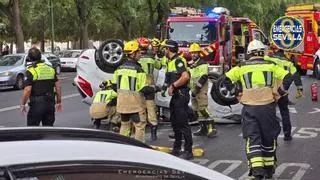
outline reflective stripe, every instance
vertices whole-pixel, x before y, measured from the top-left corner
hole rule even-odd
[[[290,67],[285,65],[283,65],[283,67],[285,70],[290,72]]]
[[[202,84],[197,81],[196,84],[197,86],[201,88],[202,86]]]
[[[149,74],[153,74],[154,69],[154,65],[150,63],[147,64],[148,68],[148,72],[145,73]]]
[[[250,159],[250,163],[252,168],[257,167],[263,167],[264,165],[263,158],[261,157],[255,157]]]
[[[272,162],[264,162],[264,166],[273,166],[275,164],[273,160]]]
[[[273,149],[275,147],[271,147],[273,146],[268,147],[261,145],[262,148],[267,149]]]
[[[263,160],[266,161],[274,161],[276,159],[273,157],[263,157]]]
[[[259,148],[262,146],[258,145],[253,145],[251,146],[248,147],[250,148],[260,147]]]
[[[136,77],[134,77],[128,76],[129,83],[129,87],[131,91],[135,91],[136,89]]]
[[[105,102],[107,95],[105,94],[101,94],[100,97],[100,102]]]
[[[244,73],[243,77],[245,81],[245,85],[247,89],[253,88],[252,87],[252,72],[250,72],[245,74]]]
[[[265,81],[265,86],[270,86],[268,87],[272,86],[273,82],[273,72],[269,71],[263,71],[263,73]]]
[[[274,152],[276,150],[268,150],[262,149],[262,151],[267,152]]]
[[[117,89],[120,89],[121,85],[121,83],[122,75],[119,75],[117,81]]]

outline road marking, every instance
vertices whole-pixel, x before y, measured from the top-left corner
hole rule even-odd
[[[278,167],[277,168],[275,173],[275,177],[280,177],[280,176],[284,171],[286,169],[289,167],[300,167],[298,171],[293,175],[291,179],[294,180],[298,180],[302,179],[302,178],[306,172],[310,167],[310,164],[304,163],[284,163],[282,164]]]
[[[320,109],[318,108],[312,108],[316,111],[308,112],[310,114],[319,113],[320,111]]]
[[[15,105],[17,106],[13,106],[2,108],[1,107],[0,112],[4,112],[13,110],[18,109],[20,109],[20,105]],[[62,101],[63,100],[79,96],[81,96],[77,93],[68,95],[62,97]]]
[[[228,175],[242,164],[242,161],[238,160],[218,160],[214,162],[209,165],[208,164],[208,168],[213,170],[215,168],[219,165],[222,164],[230,164],[230,166],[223,171],[222,174],[227,175]]]

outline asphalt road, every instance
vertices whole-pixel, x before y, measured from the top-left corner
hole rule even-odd
[[[316,180],[320,174],[320,139],[319,135],[320,131],[320,102],[315,103],[311,101],[310,90],[311,83],[316,80],[308,76],[303,78],[305,96],[298,100],[294,98],[295,90],[294,84],[290,91],[291,95],[290,99],[295,102],[295,106],[290,106],[291,116],[293,127],[293,141],[289,142],[284,142],[281,135],[279,138],[278,159],[278,166],[274,179],[295,179]],[[205,152],[204,156],[193,161],[209,168],[216,170],[236,179],[245,179],[247,175],[247,165],[244,142],[241,136],[241,124],[217,124],[218,133],[217,137],[210,139],[203,137],[194,137],[194,146],[203,148]],[[92,128],[92,124],[88,114],[88,105],[81,103],[81,99],[76,89],[72,84],[75,73],[69,72],[61,74],[63,94],[63,104],[64,112],[56,114],[55,126],[64,126],[73,127]],[[22,91],[16,91],[0,88],[0,126],[8,127],[15,126],[26,126],[26,117],[19,113],[19,106]],[[171,146],[173,141],[168,138],[168,134],[172,132],[169,125],[164,124],[160,128],[158,135],[160,139],[151,143],[149,133],[147,133],[146,138],[148,144],[164,146]],[[214,103],[210,102],[210,110],[216,112],[216,116],[219,116],[218,111],[222,114],[232,112],[228,107],[219,107]],[[240,113],[241,105],[233,106],[232,113]],[[194,125],[193,132],[198,128]],[[320,86],[318,89],[320,97]]]

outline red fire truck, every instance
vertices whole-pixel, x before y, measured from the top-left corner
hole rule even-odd
[[[249,18],[231,17],[229,10],[222,7],[217,7],[206,13],[201,13],[196,10],[184,9],[183,8],[173,11],[175,13],[170,14],[167,20],[165,38],[176,40],[179,44],[180,50],[186,59],[190,58],[188,51],[190,44],[194,42],[199,43],[203,47],[207,54],[204,58],[210,66],[210,72],[213,73],[221,74],[227,71],[245,58],[246,50],[249,42],[255,39],[261,40],[268,47],[269,42],[265,35]]]
[[[288,6],[286,12],[286,16],[292,16],[300,20],[304,26],[304,39],[302,44],[296,48],[292,50],[286,52],[288,57],[293,61],[297,63],[299,69],[301,74],[304,75],[306,74],[307,70],[313,70],[316,77],[320,79],[320,58],[317,52],[320,47],[320,4],[311,4],[305,5],[294,5]]]

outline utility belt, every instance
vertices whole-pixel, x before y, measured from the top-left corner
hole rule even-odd
[[[30,96],[29,100],[30,98],[30,104],[32,104],[36,102],[42,101],[53,102],[55,101],[55,95],[52,93],[48,93],[44,95]]]

